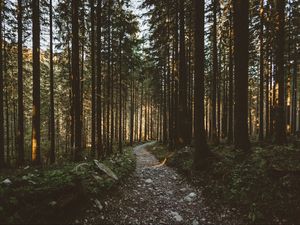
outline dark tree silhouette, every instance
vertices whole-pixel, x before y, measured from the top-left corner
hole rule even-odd
[[[32,49],[33,55],[33,101],[32,122],[32,162],[37,165],[41,164],[40,140],[40,7],[39,0],[32,0],[32,29],[33,39],[32,37],[33,45]]]
[[[233,16],[234,38],[234,51],[235,73],[235,91],[234,122],[234,142],[236,147],[248,151],[250,147],[250,144],[248,134],[248,73],[249,47],[249,21],[248,23],[249,15],[249,0],[233,0]]]
[[[195,110],[194,108],[195,120],[195,162],[196,166],[198,162],[207,156],[209,151],[207,146],[205,130],[204,125],[204,93],[205,95],[204,86],[204,63],[205,59],[204,44],[204,17],[205,11],[204,13],[205,0],[194,0],[195,13],[194,16],[195,32],[194,37],[195,47],[194,51],[195,69]]]

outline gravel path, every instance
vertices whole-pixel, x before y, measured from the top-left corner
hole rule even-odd
[[[233,212],[225,209],[218,213],[208,207],[205,206],[201,191],[191,185],[174,170],[164,165],[160,165],[156,158],[144,148],[151,143],[136,147],[134,150],[137,157],[137,165],[135,173],[125,182],[111,195],[100,201],[96,200],[96,203],[93,208],[88,210],[86,217],[79,223],[90,224],[126,224],[165,225],[188,224],[192,225],[203,224],[239,224],[236,219]]]

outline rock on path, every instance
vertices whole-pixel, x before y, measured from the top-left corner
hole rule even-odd
[[[232,214],[226,210],[221,213],[217,213],[205,206],[201,191],[190,185],[174,170],[164,165],[157,168],[159,163],[157,159],[145,149],[146,146],[153,143],[149,143],[136,147],[134,150],[137,157],[137,165],[135,173],[115,191],[105,199],[101,199],[101,203],[97,203],[98,206],[88,210],[85,216],[81,221],[76,221],[85,224],[126,224],[165,225],[188,224],[192,225],[205,224],[239,224],[236,220],[232,222]],[[99,210],[99,205],[103,206],[103,209]]]

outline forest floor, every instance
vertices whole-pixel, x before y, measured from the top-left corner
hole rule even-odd
[[[134,155],[131,146],[123,149],[123,154],[114,154],[103,161],[93,160],[88,160],[78,163],[56,164],[52,166],[37,167],[27,166],[26,167],[12,170],[8,169],[0,172],[0,224],[68,224],[84,212],[86,208],[93,204],[99,207],[100,202],[96,199],[102,199],[102,196],[108,195],[114,187],[119,185],[123,179],[126,180],[135,169],[136,164]]]
[[[75,223],[82,224],[145,224],[149,225],[154,224],[188,224],[192,225],[203,224],[242,224],[235,209],[222,208],[221,206],[214,208],[209,207],[202,194],[201,189],[195,187],[188,183],[188,181],[173,169],[158,161],[147,149],[153,142],[138,146],[134,149],[137,159],[137,164],[135,172],[123,183],[114,189],[112,193],[103,198],[99,202],[98,207],[90,207],[86,212],[83,218],[75,220]]]

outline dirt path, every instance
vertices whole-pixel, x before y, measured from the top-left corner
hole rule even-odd
[[[80,223],[89,224],[145,224],[149,225],[168,224],[188,224],[192,225],[203,224],[238,224],[234,218],[233,213],[225,209],[221,213],[217,213],[208,207],[205,207],[201,191],[190,185],[174,170],[164,165],[160,165],[156,158],[144,148],[150,143],[136,147],[134,150],[137,157],[137,165],[135,173],[110,196],[100,202],[92,209],[88,210],[87,215]]]

